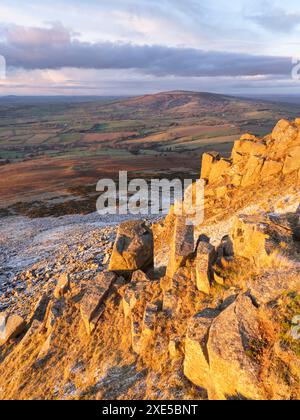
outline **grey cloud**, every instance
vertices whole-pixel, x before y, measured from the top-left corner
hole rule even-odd
[[[284,10],[280,8],[276,8],[269,4],[269,7],[264,11],[260,13],[246,16],[248,20],[250,20],[269,31],[276,32],[292,32],[300,23],[300,13],[289,13]]]
[[[141,46],[128,43],[126,44],[107,42],[95,43],[79,42],[74,33],[57,24],[48,29],[16,27],[18,26],[2,28],[1,32],[5,34],[5,41],[0,44],[0,53],[6,58],[8,66],[29,69],[57,69],[65,67],[88,69],[133,69],[141,73],[156,76],[198,77],[203,76],[225,76],[278,75],[291,74],[291,60],[285,57],[258,56],[239,53],[223,52],[213,52],[190,48],[179,48],[155,45],[151,46],[147,45]]]

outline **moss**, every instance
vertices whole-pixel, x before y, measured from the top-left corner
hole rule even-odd
[[[296,340],[293,337],[291,333],[293,327],[296,327],[293,323],[294,318],[300,315],[300,295],[295,292],[288,292],[284,298],[283,315],[280,321],[280,337],[282,346],[292,351],[300,358],[300,339]]]
[[[246,349],[246,353],[250,358],[256,360],[254,361],[258,361],[262,358],[264,351],[268,346],[268,341],[264,339],[251,339],[248,344],[248,348]]]

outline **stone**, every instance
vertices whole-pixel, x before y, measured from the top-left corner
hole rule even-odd
[[[16,338],[23,333],[26,327],[26,323],[23,318],[18,315],[13,314],[11,315],[6,312],[2,312],[1,314],[0,312],[0,345],[4,345],[5,344],[12,339]]]
[[[150,280],[146,273],[140,270],[134,272],[131,279],[131,282],[149,282]]]
[[[252,298],[253,298],[258,305],[266,305],[277,300],[285,293],[289,291],[295,291],[300,292],[300,270],[295,268],[296,269],[285,270],[280,272],[280,274],[274,273],[266,273],[262,276],[252,279],[250,278],[246,283]]]
[[[189,320],[185,342],[184,374],[192,383],[202,388],[207,389],[211,387],[210,369],[209,362],[209,357],[207,349],[207,345],[210,328],[214,319],[219,315],[219,311],[211,309],[206,309]]]
[[[265,339],[262,337],[260,320],[258,311],[252,303],[251,299],[244,295],[240,295],[237,300],[221,313],[211,324],[207,346],[212,387],[209,391],[209,399],[222,400],[240,398],[252,400],[262,400],[266,398],[266,394],[261,382],[259,361],[252,357],[253,346],[265,345]]]
[[[113,273],[107,272],[102,272],[96,279],[94,283],[89,287],[85,293],[83,298],[80,304],[80,308],[81,316],[83,320],[88,335],[91,335],[94,330],[99,319],[103,312],[104,308],[104,304],[107,297],[112,286],[117,279],[117,275]]]
[[[232,165],[230,161],[226,159],[222,158],[214,163],[213,164],[210,172],[209,179],[209,183],[213,183],[217,181],[220,181],[223,175],[224,175],[228,172]]]
[[[54,292],[54,296],[57,300],[58,299],[62,297],[68,292],[70,291],[70,281],[69,276],[67,273],[63,273],[65,274],[62,274],[58,281],[57,285]]]
[[[246,187],[255,184],[259,182],[261,175],[261,171],[264,163],[264,159],[260,157],[254,156],[250,156],[250,157],[245,166],[244,170],[244,174],[241,185],[242,187]]]
[[[51,334],[59,318],[63,316],[65,308],[65,303],[63,299],[56,299],[54,300],[49,302],[46,312],[44,322],[44,326],[49,334]]]
[[[274,223],[267,215],[238,215],[233,224],[232,234],[231,235],[233,242],[234,255],[248,259],[257,267],[263,267],[272,264],[272,256],[276,253],[280,252],[279,243],[287,243],[291,240],[292,232],[287,231]]]
[[[241,137],[241,139],[235,142],[232,153],[232,157],[234,164],[238,162],[242,159],[244,159],[243,155],[248,155],[263,156],[265,155],[267,150],[267,146],[256,137],[251,135],[245,135]]]
[[[147,351],[153,343],[155,334],[156,327],[158,314],[161,308],[161,301],[156,302],[147,302],[145,309],[142,323],[140,335],[139,339],[137,334],[136,336],[137,329],[133,329],[134,334],[132,337],[133,346],[138,354],[143,354],[147,355]]]
[[[284,119],[281,119],[277,124],[273,130],[272,134],[272,138],[274,139],[276,143],[276,147],[279,147],[281,150],[287,146],[288,146],[296,139],[298,135],[298,131],[297,126]]]
[[[127,318],[132,315],[132,312],[135,307],[137,302],[147,298],[147,290],[150,285],[148,280],[144,281],[138,280],[133,280],[119,292],[122,297],[123,307],[125,318]]]
[[[120,273],[131,273],[137,270],[145,270],[153,266],[153,237],[151,229],[146,226],[144,222],[136,221],[131,222],[126,222],[120,225],[117,235],[116,242],[115,242],[109,266],[109,271]]]
[[[196,285],[199,291],[206,294],[210,294],[211,285],[214,279],[213,274],[213,265],[215,261],[216,257],[216,251],[214,246],[209,243],[205,242],[201,242],[198,244],[196,257],[194,261],[195,275]]]
[[[297,147],[290,150],[286,159],[284,163],[283,172],[284,176],[300,169],[300,146]]]
[[[210,174],[213,164],[219,160],[220,160],[220,156],[219,153],[215,152],[211,152],[209,153],[204,153],[202,156],[201,175],[201,179],[203,179],[208,180],[210,175]]]
[[[268,160],[264,162],[261,173],[261,179],[264,180],[276,175],[277,175],[282,171],[283,167],[283,164],[284,163],[271,160]]]
[[[172,278],[179,268],[184,266],[189,258],[193,255],[194,251],[194,226],[187,224],[187,219],[184,217],[177,217],[175,222],[174,235],[172,239],[170,255],[169,262],[166,273],[167,277]]]

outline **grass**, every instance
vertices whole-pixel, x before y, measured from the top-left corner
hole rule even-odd
[[[297,340],[294,339],[292,335],[292,328],[295,327],[293,321],[296,316],[300,316],[300,294],[292,292],[288,293],[284,299],[283,314],[280,324],[280,334],[281,342],[284,347],[289,349],[293,351],[299,358],[300,356],[300,338]]]

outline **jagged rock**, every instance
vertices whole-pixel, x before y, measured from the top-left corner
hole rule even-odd
[[[200,241],[197,248],[197,252],[196,257],[194,261],[195,275],[195,279],[198,290],[209,295],[211,286],[214,278],[213,275],[213,265],[215,261],[216,257],[216,252],[215,247],[208,242]]]
[[[256,137],[251,135],[243,135],[241,139],[235,142],[232,152],[232,159],[234,164],[238,163],[245,160],[245,156],[248,157],[252,155],[257,156],[264,156],[267,151],[267,146]]]
[[[294,145],[300,145],[299,139],[300,140],[298,133],[298,129],[296,125],[284,119],[279,121],[272,132],[272,136],[273,142],[270,147],[270,157],[282,158],[290,146]]]
[[[300,146],[297,147],[291,150],[289,150],[288,155],[285,161],[283,169],[283,174],[286,175],[291,173],[300,169]]]
[[[220,156],[219,153],[215,152],[211,152],[209,153],[204,153],[202,156],[201,176],[201,179],[205,179],[207,180],[209,179],[211,170],[213,165],[219,160],[220,160]]]
[[[80,309],[82,318],[86,328],[87,333],[90,335],[94,330],[99,319],[103,312],[104,308],[104,304],[110,290],[113,284],[117,278],[116,274],[107,272],[103,272],[96,278],[94,283],[89,287],[84,296],[80,304]]]
[[[138,222],[134,221],[124,223],[119,227],[116,241],[113,250],[109,266],[110,271],[125,273],[129,272],[133,272],[137,270],[145,270],[153,265],[153,238],[152,231],[146,226],[144,222]]]
[[[70,282],[69,275],[66,273],[65,273],[60,277],[54,292],[54,297],[57,299],[64,296],[70,289]]]
[[[177,217],[175,223],[174,236],[171,245],[171,249],[168,267],[167,270],[167,277],[172,278],[179,268],[184,266],[186,262],[192,255],[194,251],[194,226],[187,223],[186,217]]]
[[[261,177],[261,171],[264,163],[264,159],[258,156],[250,156],[250,157],[245,166],[244,171],[244,175],[241,183],[242,187],[245,187],[258,183]]]
[[[17,337],[24,332],[24,331],[26,327],[26,323],[22,317],[13,314],[11,315],[6,312],[2,312],[1,314],[0,312],[0,345],[5,345],[8,341]]]
[[[207,348],[207,344],[209,335],[209,331],[213,321],[219,314],[219,311],[211,309],[207,309],[194,317],[189,321],[185,343],[184,374],[191,382],[200,387],[206,389],[210,389],[211,385],[209,358]]]
[[[209,177],[209,183],[213,183],[220,180],[220,179],[231,167],[231,163],[229,160],[222,158],[221,159],[214,162],[211,168],[210,174]]]
[[[213,386],[209,393],[211,399],[219,399],[244,398],[254,400],[266,399],[266,395],[262,386],[260,375],[260,367],[259,363],[251,354],[252,346],[264,345],[264,340],[261,334],[261,327],[258,312],[252,303],[251,299],[244,295],[240,295],[235,302],[226,309],[212,322],[209,333],[209,337],[207,346],[210,370],[210,376]]]
[[[162,221],[153,224],[152,228],[154,240],[154,268],[157,270],[164,270],[168,265],[171,247],[173,237],[174,233],[174,229],[175,221],[176,217],[174,213],[174,207],[171,207],[169,213],[166,218]]]
[[[268,160],[264,162],[263,167],[261,173],[261,179],[264,180],[269,178],[278,174],[282,171],[283,167],[283,164],[284,163],[271,160]]]

